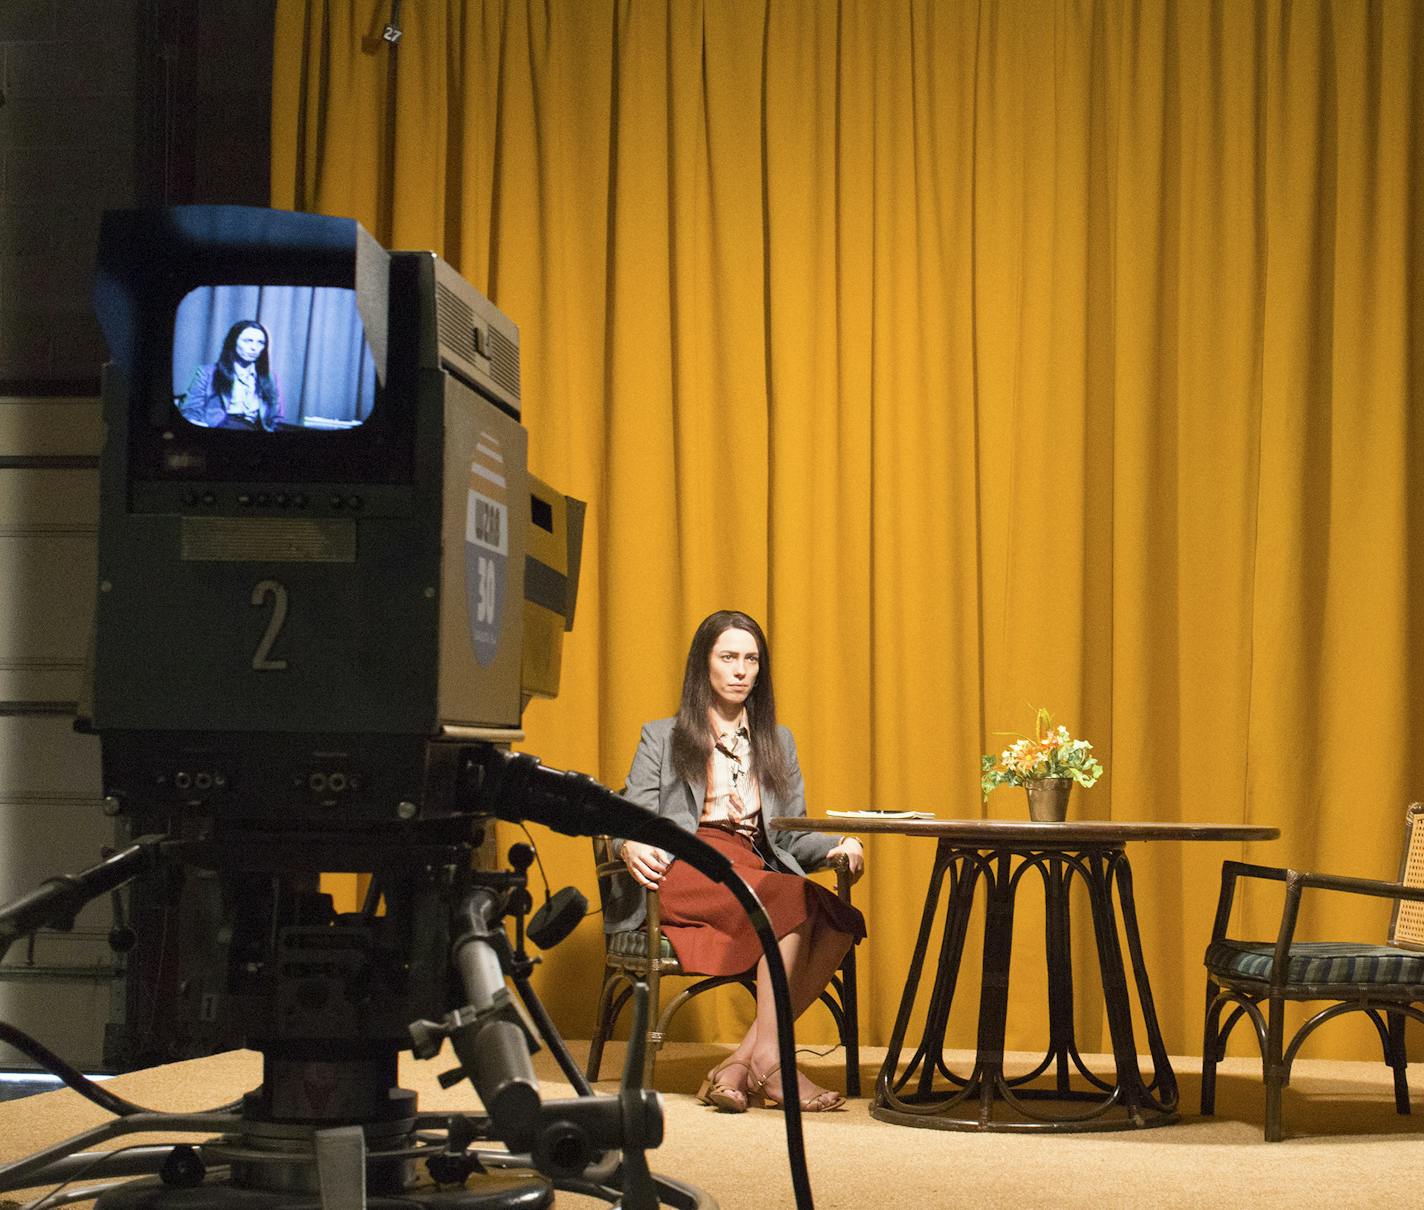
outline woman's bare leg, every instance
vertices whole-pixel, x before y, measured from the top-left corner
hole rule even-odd
[[[840,964],[851,943],[850,936],[826,926],[813,916],[779,941],[779,948],[787,973],[793,1019],[799,1018],[819,997]],[[747,1088],[752,1066],[763,1075],[779,1064],[775,1006],[767,963],[764,957],[757,966],[757,1010],[755,1019],[743,1039],[722,1066],[727,1070],[723,1081]],[[799,1086],[798,1099],[805,1100],[824,1090],[798,1073]],[[779,1095],[781,1091],[780,1072],[768,1079],[769,1092]]]

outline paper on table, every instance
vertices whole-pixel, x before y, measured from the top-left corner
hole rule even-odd
[[[839,818],[900,819],[934,819],[933,813],[922,811],[905,811],[866,809],[862,810],[841,811],[827,810],[827,816]]]

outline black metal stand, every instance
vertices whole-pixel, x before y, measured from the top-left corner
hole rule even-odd
[[[249,980],[244,993],[253,1047],[264,1055],[262,1084],[242,1099],[241,1110],[170,1116],[120,1102],[106,1124],[0,1169],[0,1190],[84,1179],[111,1182],[83,1189],[101,1210],[389,1210],[413,1206],[473,1210],[545,1210],[559,1188],[615,1202],[626,1210],[716,1210],[713,1200],[695,1187],[650,1173],[644,1153],[662,1140],[662,1099],[641,1086],[642,1050],[633,1044],[617,1097],[594,1096],[527,980],[532,964],[523,948],[527,860],[508,873],[474,871],[468,845],[444,846],[435,862],[403,849],[410,871],[389,862],[382,890],[388,913],[330,918],[296,880],[270,877],[253,916],[264,928],[234,927],[235,983]],[[434,1058],[448,1038],[460,1063],[441,1083],[469,1079],[480,1099],[481,1114],[418,1114],[413,1093],[397,1087],[398,1058],[405,1045],[393,1025],[417,1005],[448,1003],[452,967],[465,1001],[439,1021],[415,1020],[408,1029],[417,1057]],[[30,928],[90,890],[85,879],[61,880],[14,905],[0,906],[0,923]],[[530,1059],[538,1035],[575,1086],[575,1098],[544,1101]],[[95,1153],[82,1150],[134,1132],[206,1135],[202,1142]],[[115,861],[105,866],[99,893],[132,874]],[[530,1032],[509,995],[505,981],[513,981],[534,1023]],[[640,1040],[647,1021],[646,990],[634,1003]],[[122,857],[130,865],[159,850],[147,844]],[[507,914],[517,921],[513,948],[503,928]],[[431,1176],[424,1181],[416,1169],[422,1160]]]
[[[1177,1120],[1178,1090],[1157,1022],[1135,913],[1130,866],[1121,845],[1079,843],[1068,849],[1025,845],[968,846],[940,838],[911,967],[871,1111],[875,1118],[904,1125],[957,1130],[1004,1131],[1096,1131],[1152,1127]],[[1045,896],[1049,1039],[1043,1059],[1027,1073],[1011,1075],[1005,1071],[1004,1052],[1016,894],[1030,870],[1040,875]],[[1089,1070],[1075,1040],[1069,892],[1076,878],[1087,890],[1115,1071],[1112,1083]],[[987,897],[976,1059],[968,1075],[953,1072],[944,1056],[945,1039],[976,890],[982,880]],[[950,878],[938,959],[921,1042],[902,1072],[900,1060],[946,878]],[[1141,1074],[1135,1045],[1129,984],[1118,928],[1120,919],[1153,1065],[1150,1083]]]

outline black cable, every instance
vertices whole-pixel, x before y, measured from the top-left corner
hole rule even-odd
[[[779,946],[763,906],[749,886],[736,874],[729,859],[672,822],[617,795],[586,775],[546,768],[533,755],[489,747],[471,760],[481,766],[483,777],[479,804],[500,818],[516,823],[529,819],[566,834],[590,836],[605,834],[654,844],[680,858],[714,882],[725,885],[746,911],[766,957],[777,1017],[779,1054],[784,1080],[794,1077],[796,1057],[788,979]],[[811,1210],[813,1203],[806,1163],[799,1097],[790,1091],[783,1098],[789,1162],[798,1210]]]
[[[122,1117],[111,1118],[64,1141],[51,1145],[20,1159],[0,1165],[0,1191],[33,1188],[37,1182],[46,1182],[45,1172],[50,1165],[90,1146],[97,1146],[111,1139],[132,1134],[167,1132],[196,1133],[208,1135],[229,1133],[236,1129],[240,1120],[232,1114],[157,1113],[142,1111]]]
[[[67,1086],[111,1113],[122,1117],[137,1113],[162,1113],[133,1103],[108,1090],[72,1066],[31,1036],[6,1022],[0,1021],[0,1040],[25,1054],[63,1081]],[[199,1111],[205,1113],[223,1113],[235,1108],[241,1102],[234,1102],[214,1109]]]
[[[25,1054],[61,1080],[68,1086],[101,1107],[118,1116],[126,1116],[133,1113],[149,1111],[109,1091],[69,1064],[34,1038],[6,1022],[0,1022],[0,1039]]]
[[[20,1210],[32,1210],[37,1206],[43,1206],[46,1210],[80,1201],[92,1201],[97,1197],[117,1190],[130,1188],[135,1182],[129,1179],[123,1179],[99,1185],[87,1186],[81,1190],[71,1190],[66,1193],[59,1190],[51,1192],[38,1201],[32,1201],[24,1205]],[[20,1206],[20,1203],[6,1202],[0,1204],[6,1208]]]
[[[783,1100],[789,1163],[798,1210],[811,1210],[813,1204],[802,1131],[800,1099],[794,1083],[788,1088],[785,1082],[796,1078],[796,1055],[788,977],[776,937],[764,907],[755,893],[734,871],[720,881],[736,897],[748,916],[761,942],[767,961],[777,1019],[779,1056],[783,1075]],[[692,835],[675,829],[698,847],[721,857],[716,851]],[[670,850],[700,870],[701,866],[684,853]]]
[[[531,849],[543,883],[546,902],[551,896],[551,890],[538,848],[526,824],[521,820],[518,825],[526,837]]]
[[[647,842],[661,846],[731,892],[745,912],[762,946],[767,962],[777,1020],[779,1058],[784,1081],[796,1077],[796,1056],[788,978],[778,942],[763,904],[723,854],[672,822],[652,814],[605,790],[609,796],[629,808],[652,818],[638,822],[638,831]],[[783,1100],[789,1163],[798,1210],[812,1210],[813,1203],[804,1144],[799,1095],[783,1087]],[[609,834],[620,835],[616,821],[608,829]]]
[[[147,1151],[151,1149],[143,1144],[134,1144],[129,1146],[92,1154],[87,1161],[57,1183],[55,1187],[47,1193],[25,1204],[25,1210],[40,1210],[44,1207],[52,1207],[83,1199],[84,1195],[93,1196],[130,1183],[125,1181],[103,1186],[93,1187],[62,1197],[63,1191],[69,1186],[127,1151]]]

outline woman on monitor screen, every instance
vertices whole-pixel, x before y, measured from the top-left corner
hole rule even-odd
[[[757,621],[740,612],[718,611],[702,621],[690,643],[678,715],[644,725],[624,792],[625,797],[678,823],[727,856],[768,910],[787,971],[793,1012],[797,1017],[817,1000],[851,945],[866,935],[861,912],[803,874],[843,854],[855,879],[864,871],[864,855],[859,841],[815,832],[770,832],[764,820],[807,813],[793,735],[776,721],[767,643]],[[698,1100],[730,1112],[744,1112],[750,1103],[780,1106],[787,1095],[796,1096],[804,1111],[838,1109],[844,1097],[779,1067],[775,1012],[766,962],[751,924],[730,892],[655,846],[629,841],[614,844],[634,881],[660,892],[663,930],[684,968],[707,974],[738,974],[756,965],[756,1019],[729,1058],[707,1075]],[[640,895],[627,913],[607,912],[605,923],[610,932],[637,927],[643,916]]]
[[[180,407],[181,414],[191,423],[202,427],[273,431],[283,419],[282,406],[277,388],[270,371],[270,338],[264,326],[255,320],[240,320],[229,329],[216,362],[199,366],[192,377]]]

